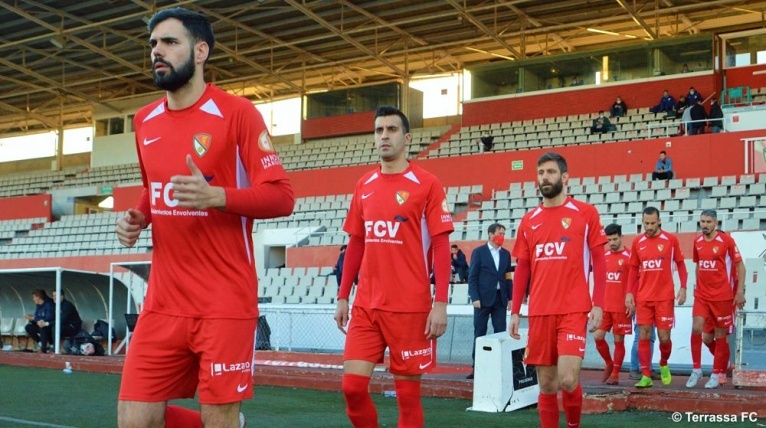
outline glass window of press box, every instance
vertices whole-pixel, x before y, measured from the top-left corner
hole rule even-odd
[[[341,115],[360,112],[373,111],[379,106],[384,105],[399,106],[400,83],[393,83],[342,89],[305,95],[305,118],[309,119]]]
[[[762,29],[722,35],[720,37],[724,40],[725,52],[724,66],[727,68],[756,65],[761,64],[766,64],[766,30]]]
[[[519,61],[503,61],[469,68],[472,90],[472,99],[589,85],[598,85],[609,82],[620,82],[688,72],[712,70],[712,38],[708,35],[700,37],[692,37],[611,47],[610,48],[531,58]]]

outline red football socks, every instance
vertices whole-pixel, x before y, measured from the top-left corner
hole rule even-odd
[[[715,355],[716,345],[716,344],[715,340],[711,340],[709,343],[705,343],[711,354],[711,355]]]
[[[722,373],[726,374],[728,370],[729,360],[729,348],[726,337],[723,337],[715,339],[716,344],[715,349],[713,369],[713,373],[719,374]]]
[[[659,347],[661,356],[660,357],[660,366],[667,366],[667,362],[671,354],[672,348],[672,341],[668,340],[667,342],[663,343],[661,342]]]
[[[615,342],[614,357],[613,365],[614,363],[613,371],[613,375],[618,375],[621,369],[624,360],[625,354],[625,347],[624,342]]]
[[[562,389],[562,400],[568,428],[578,428],[580,424],[582,410],[583,394],[579,382],[577,386],[573,391],[569,392]]]
[[[540,393],[538,399],[538,411],[542,428],[558,428],[559,422],[559,414],[557,394],[546,394]]]
[[[691,352],[693,367],[694,370],[701,369],[701,357],[702,337],[701,333],[699,334],[691,333]]]
[[[399,379],[394,379],[397,402],[399,410],[398,428],[419,428],[424,426],[424,415],[421,400],[421,384],[419,381]]]
[[[639,346],[638,350],[639,360],[643,376],[651,377],[651,344],[649,339],[639,339]]]
[[[376,409],[372,400],[368,389],[370,378],[365,376],[350,374],[344,374],[342,381],[342,389],[347,405],[346,411],[350,421],[355,428],[377,428],[378,426]]]
[[[605,339],[595,340],[596,347],[599,353],[604,360],[607,366],[612,365],[613,363],[610,354],[609,346]]]
[[[165,412],[165,428],[203,428],[200,412],[195,410],[173,405],[167,405]]]

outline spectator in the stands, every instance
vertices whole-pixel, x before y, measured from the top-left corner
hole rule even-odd
[[[681,71],[681,73],[689,73],[690,71],[687,64],[683,64]]]
[[[457,281],[455,282],[465,283],[467,282],[469,266],[465,254],[461,251],[455,243],[451,247],[451,260],[453,277],[456,277]]]
[[[39,346],[38,352],[47,354],[48,346],[52,341],[52,328],[55,318],[55,306],[53,300],[41,289],[36,289],[31,295],[36,306],[34,314],[27,314],[26,318],[29,322],[25,327],[26,332]]]
[[[488,152],[492,150],[494,137],[490,133],[488,130],[485,130],[482,136],[479,140],[480,148],[480,152]]]
[[[707,122],[706,121],[708,117],[707,112],[706,112],[701,99],[697,99],[696,104],[690,108],[690,117],[691,121],[688,129],[689,130],[688,135],[696,135],[703,134]]]
[[[696,104],[697,100],[702,100],[702,98],[701,94],[697,91],[696,91],[694,87],[690,87],[688,95],[686,97],[687,102],[689,106],[693,106]]]
[[[583,81],[580,79],[578,75],[575,75],[570,85],[571,86],[578,86],[583,85]]]
[[[664,90],[662,98],[660,100],[659,104],[651,108],[650,111],[654,113],[672,113],[676,104],[675,99],[669,94],[668,89]]]
[[[658,159],[656,165],[654,172],[652,174],[652,180],[669,180],[673,178],[674,174],[672,168],[672,161],[667,155],[665,151],[661,151]]]
[[[712,98],[710,110],[708,116],[709,120],[709,124],[711,128],[711,133],[720,133],[723,129],[723,113],[721,107],[716,98]]]
[[[341,245],[339,252],[339,256],[333,271],[336,277],[338,285],[340,285],[341,281],[344,264],[345,258],[345,253],[347,245],[343,244],[345,245]]]
[[[605,133],[611,130],[612,125],[608,118],[605,115],[603,110],[598,112],[600,113],[597,118],[593,120],[591,128],[591,133],[594,134]]]
[[[675,106],[675,112],[676,118],[680,118],[682,117],[684,112],[687,108],[689,105],[685,96],[681,95],[678,101]]]
[[[60,323],[61,321],[60,334],[61,337],[72,337],[79,333],[82,327],[82,320],[74,304],[65,298],[64,291],[62,288],[61,293],[58,299],[60,308]],[[57,300],[57,294],[54,289],[51,294],[54,302]]]
[[[615,101],[610,108],[610,117],[612,118],[621,117],[627,115],[627,106],[618,95]]]

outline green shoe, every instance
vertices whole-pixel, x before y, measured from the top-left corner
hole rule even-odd
[[[668,366],[660,366],[660,370],[661,380],[663,384],[663,385],[667,386],[671,384],[672,378],[670,371]]]
[[[651,378],[646,376],[642,376],[641,380],[637,383],[635,385],[636,388],[648,388],[653,386],[653,382]]]

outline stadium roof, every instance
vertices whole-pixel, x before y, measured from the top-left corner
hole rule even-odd
[[[254,100],[293,96],[307,92],[356,86],[417,76],[458,71],[470,65],[584,50],[621,43],[641,43],[648,40],[761,26],[766,1],[720,0],[565,0],[550,1],[498,0],[279,0],[238,1],[234,0],[79,0],[3,0],[0,6],[0,135],[91,124],[94,104],[119,114],[119,101],[155,92],[150,75],[150,56],[145,23],[156,9],[177,4],[203,13],[210,18],[218,41],[207,67],[208,80]],[[592,32],[589,28],[614,34]]]

